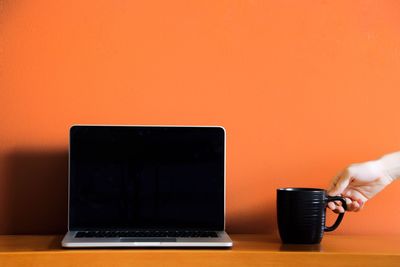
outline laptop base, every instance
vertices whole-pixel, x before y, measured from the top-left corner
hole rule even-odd
[[[111,237],[97,238],[99,237],[79,238],[75,238],[77,231],[69,231],[62,240],[62,246],[66,248],[90,248],[113,247],[185,247],[219,247],[223,248],[232,247],[233,243],[227,233],[223,231],[217,232],[218,237],[192,237],[186,238],[154,237],[136,238],[128,237]]]

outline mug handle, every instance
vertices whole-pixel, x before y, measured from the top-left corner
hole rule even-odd
[[[339,213],[339,214],[334,224],[331,226],[330,227],[326,226],[324,227],[324,231],[328,232],[333,231],[338,227],[342,220],[344,216],[344,213]],[[342,205],[345,211],[346,209],[347,211],[347,207],[346,200],[342,197],[338,196],[330,197],[332,196],[327,196],[327,204],[328,202],[337,201],[341,201]]]

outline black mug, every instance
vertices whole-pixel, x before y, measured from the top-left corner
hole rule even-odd
[[[340,213],[333,225],[329,227],[325,226],[326,214],[326,209],[328,202],[335,201],[341,201],[345,211],[347,208],[346,202],[344,198],[337,196],[334,197],[328,196],[324,189],[308,188],[282,188],[277,190],[277,215],[279,232],[282,242],[286,244],[317,244],[321,242],[324,232],[333,231],[338,227],[343,218],[344,213]]]

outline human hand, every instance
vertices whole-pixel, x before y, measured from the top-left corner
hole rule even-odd
[[[333,180],[327,193],[332,196],[340,195],[346,199],[347,205],[347,211],[357,211],[361,210],[366,202],[373,197],[396,179],[400,174],[400,151],[383,157],[378,160],[355,164],[352,164],[337,175]],[[342,213],[344,210],[340,203],[329,202],[328,207],[334,211]]]

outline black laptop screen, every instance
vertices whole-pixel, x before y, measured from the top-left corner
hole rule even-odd
[[[221,127],[181,127],[107,126],[73,126],[70,130],[70,147],[69,230],[122,229],[192,229],[223,230],[224,226],[224,169],[225,133]]]

